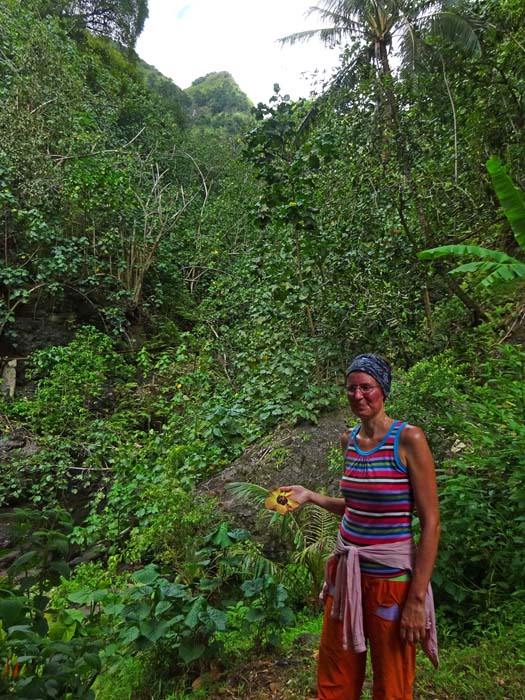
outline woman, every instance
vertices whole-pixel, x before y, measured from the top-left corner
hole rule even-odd
[[[288,498],[299,504],[313,503],[342,517],[335,554],[327,561],[326,580],[322,596],[325,601],[325,613],[319,653],[318,676],[318,700],[360,700],[366,664],[366,638],[370,649],[373,673],[373,700],[411,700],[415,666],[416,643],[420,642],[432,662],[437,666],[437,649],[430,582],[437,551],[440,531],[438,502],[434,463],[428,444],[421,429],[391,418],[385,413],[384,403],[390,391],[391,373],[388,363],[374,353],[356,356],[346,370],[346,390],[351,409],[361,424],[341,436],[341,445],[345,459],[345,471],[341,481],[342,498],[332,498],[297,485],[280,488]],[[421,526],[421,535],[416,552],[412,538],[411,525],[413,507],[417,510]]]

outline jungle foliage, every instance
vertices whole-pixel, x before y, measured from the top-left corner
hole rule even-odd
[[[3,0],[0,4],[0,361],[17,360],[17,388],[0,397],[0,529],[9,546],[0,553],[0,696],[114,700],[115,686],[139,699],[148,687],[158,700],[187,697],[188,679],[282,644],[285,632],[316,616],[315,597],[335,523],[314,508],[265,521],[273,549],[225,515],[203,485],[232,464],[254,441],[270,441],[276,427],[317,421],[322,412],[342,408],[342,369],[352,353],[379,350],[394,366],[396,380],[389,412],[424,427],[437,460],[444,534],[433,584],[444,642],[476,644],[488,634],[524,640],[520,618],[525,596],[525,402],[523,193],[525,189],[525,9],[521,0],[433,3],[436,14],[430,19],[424,2],[382,3],[388,30],[375,42],[366,0],[354,0],[337,14],[338,1],[321,3],[341,23],[320,38],[341,42],[341,66],[319,96],[294,102],[276,86],[267,103],[253,108],[228,73],[210,73],[183,91],[135,57],[132,48],[147,16],[146,1]],[[403,16],[409,20],[409,41],[399,47],[407,59],[402,69],[392,68],[392,37]],[[54,336],[58,342],[26,338],[29,321]],[[451,275],[450,253],[479,256]],[[241,499],[262,500],[263,488],[237,485]]]

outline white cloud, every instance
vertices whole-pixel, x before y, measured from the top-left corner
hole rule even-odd
[[[261,3],[250,0],[149,0],[149,16],[143,33],[137,43],[137,53],[148,63],[153,65],[182,88],[188,87],[197,78],[214,71],[228,71],[253,102],[266,101],[272,96],[274,83],[279,83],[283,93],[289,93],[294,99],[308,96],[315,79],[312,74],[317,71],[318,77],[330,77],[333,68],[338,65],[338,51],[328,49],[315,39],[305,44],[281,47],[276,40],[291,33],[321,26],[313,17],[306,19],[305,14],[311,4],[311,0],[267,0]]]

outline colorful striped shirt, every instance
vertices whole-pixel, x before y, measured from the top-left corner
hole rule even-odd
[[[394,421],[384,438],[376,447],[366,452],[359,448],[356,438],[361,426],[354,429],[350,434],[345,455],[345,470],[339,485],[345,501],[345,509],[340,526],[340,533],[343,541],[358,546],[362,546],[396,542],[410,539],[412,535],[413,496],[407,466],[401,463],[398,453],[398,445],[401,432],[406,423],[399,421]],[[361,562],[362,573],[387,578],[404,575],[405,571],[368,562]]]

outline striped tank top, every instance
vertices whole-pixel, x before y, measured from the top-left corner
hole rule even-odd
[[[361,426],[354,429],[349,436],[345,456],[345,470],[339,485],[345,501],[345,509],[340,526],[340,533],[343,540],[357,546],[390,543],[412,538],[412,523],[413,497],[407,466],[401,463],[398,454],[398,445],[401,432],[406,423],[399,421],[394,421],[383,440],[370,451],[364,452],[358,447],[356,438]],[[361,571],[366,574],[386,578],[404,575],[405,571],[369,562],[361,562]]]

